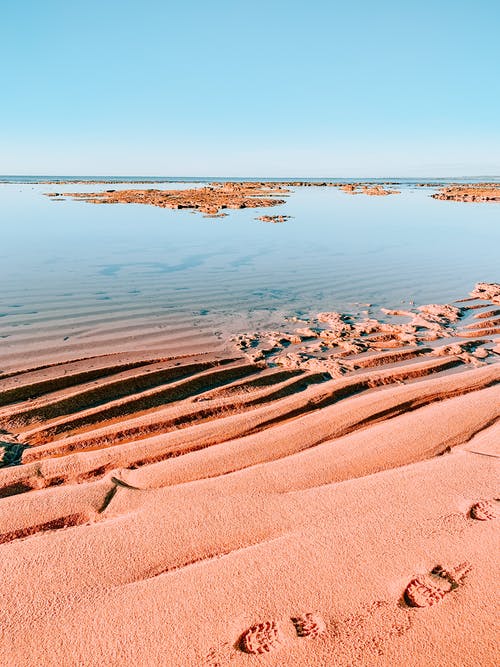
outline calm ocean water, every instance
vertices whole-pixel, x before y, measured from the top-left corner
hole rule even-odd
[[[358,301],[391,307],[412,299],[417,303],[446,302],[466,295],[476,281],[499,281],[500,206],[492,203],[474,204],[432,200],[429,188],[413,188],[416,179],[402,180],[402,194],[383,197],[352,196],[333,188],[294,188],[284,205],[270,209],[234,210],[225,218],[204,218],[202,214],[136,205],[93,205],[69,199],[56,203],[42,194],[48,191],[92,191],[106,188],[101,185],[37,185],[32,177],[0,177],[0,222],[2,241],[0,252],[0,334],[5,340],[49,326],[57,318],[68,323],[68,336],[98,325],[101,318],[114,314],[157,318],[169,313],[197,314],[210,327],[225,331],[277,325],[283,316],[326,310],[350,311]],[[263,213],[292,215],[285,224],[266,224],[255,219]],[[189,187],[188,179],[171,178],[158,187]]]

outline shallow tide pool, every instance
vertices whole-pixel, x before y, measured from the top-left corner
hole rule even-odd
[[[284,205],[266,209],[230,210],[225,218],[207,218],[198,213],[127,204],[99,205],[68,199],[58,202],[42,195],[46,192],[93,191],[135,185],[53,185],[1,183],[0,188],[1,233],[0,266],[0,334],[9,338],[23,327],[39,327],[55,318],[97,322],[112,312],[145,317],[171,313],[201,316],[213,327],[225,331],[276,325],[284,315],[304,314],[321,310],[350,311],[358,302],[393,307],[411,300],[417,303],[448,302],[466,295],[477,281],[499,281],[500,206],[493,203],[466,203],[432,200],[429,189],[403,186],[401,194],[383,197],[351,195],[334,188],[293,187]],[[255,220],[261,214],[294,216],[283,224],[272,224]],[[192,187],[192,184],[161,184],[162,188]]]

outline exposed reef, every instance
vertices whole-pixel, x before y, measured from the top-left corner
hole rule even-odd
[[[234,209],[268,207],[285,203],[284,199],[275,197],[288,191],[281,185],[250,182],[244,183],[228,182],[226,183],[213,183],[204,187],[176,190],[140,189],[120,190],[109,190],[101,192],[87,193],[66,193],[62,195],[96,204],[125,203],[147,204],[164,208],[179,209],[193,209],[206,214],[213,215],[217,214],[223,209]],[[59,193],[47,193],[52,197],[59,197]]]
[[[276,224],[277,223],[283,223],[290,219],[293,216],[283,215],[273,215],[275,216],[267,215],[262,215],[264,216],[260,216],[256,219],[263,222],[267,222]]]
[[[433,198],[441,200],[448,200],[466,202],[500,202],[500,183],[478,183],[476,184],[455,184],[442,188],[437,192],[431,195]]]

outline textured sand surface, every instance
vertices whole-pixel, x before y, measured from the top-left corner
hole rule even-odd
[[[107,338],[90,339],[86,346],[55,349],[51,345],[3,360],[0,378],[0,568],[2,572],[0,664],[8,666],[74,666],[131,665],[191,667],[258,665],[315,667],[337,665],[492,666],[499,663],[495,631],[499,503],[498,476],[500,396],[499,331],[500,286],[482,283],[462,302],[386,312],[384,322],[368,312],[363,319],[325,312],[307,321],[286,323],[282,331],[245,334],[224,347],[204,334],[188,342],[164,332],[164,339],[120,338],[120,352],[112,349]]]

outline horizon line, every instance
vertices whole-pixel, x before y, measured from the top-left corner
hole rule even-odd
[[[438,175],[415,176],[395,175],[373,176],[272,176],[250,175],[241,176],[231,175],[199,175],[173,175],[151,174],[72,174],[55,173],[43,174],[0,174],[0,178],[47,178],[54,177],[77,178],[166,178],[170,179],[197,178],[202,179],[231,178],[240,179],[242,178],[257,179],[307,180],[316,179],[314,180],[352,179],[356,178],[366,180],[371,179],[375,180],[395,178],[404,179],[437,179],[460,178],[500,178],[500,174],[463,174],[459,176],[455,175]]]

